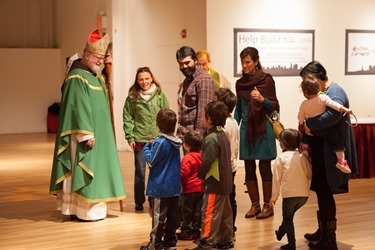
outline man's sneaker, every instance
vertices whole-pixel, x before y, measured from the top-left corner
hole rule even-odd
[[[336,164],[336,167],[344,173],[348,173],[347,174],[351,173],[351,170],[348,165],[346,160],[338,160]]]

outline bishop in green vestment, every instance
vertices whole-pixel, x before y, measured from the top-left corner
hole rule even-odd
[[[90,221],[104,219],[107,213],[107,202],[120,200],[125,198],[125,191],[111,121],[109,103],[104,77],[100,74],[109,42],[108,33],[102,37],[96,28],[90,35],[81,59],[74,62],[64,82],[62,89],[62,96],[60,109],[58,130],[56,134],[56,140],[50,186],[50,193],[58,196],[58,208],[65,215],[75,216],[82,220]]]

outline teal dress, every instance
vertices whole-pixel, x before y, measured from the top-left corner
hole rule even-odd
[[[242,160],[271,160],[275,159],[277,155],[276,142],[272,126],[266,116],[274,111],[279,111],[279,104],[276,95],[275,83],[271,75],[259,70],[252,74],[245,74],[236,82],[237,102],[234,114],[235,119],[239,125],[240,131],[239,158]],[[264,96],[264,102],[260,103],[250,98],[250,93],[255,88]]]
[[[255,143],[252,144],[247,141],[246,134],[246,124],[248,113],[248,101],[238,98],[234,116],[236,120],[240,126],[240,137],[239,158],[242,160],[256,159],[265,160],[272,160],[276,158],[277,154],[276,145],[276,141],[274,135],[273,129],[271,124],[265,117],[266,121],[266,130],[264,138],[256,140]],[[266,109],[271,109],[271,103],[269,99],[265,99],[263,104]]]

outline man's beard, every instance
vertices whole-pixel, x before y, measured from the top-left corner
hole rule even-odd
[[[190,66],[183,69],[181,71],[185,76],[185,77],[189,78],[193,77],[194,72],[195,74],[196,69],[196,65],[192,66]]]

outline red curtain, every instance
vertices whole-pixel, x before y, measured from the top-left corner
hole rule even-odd
[[[371,178],[375,177],[375,149],[374,151],[375,145],[375,124],[359,124],[355,127],[353,129],[356,145],[357,154],[358,160],[358,170],[359,168],[358,174],[353,177],[356,178]]]

